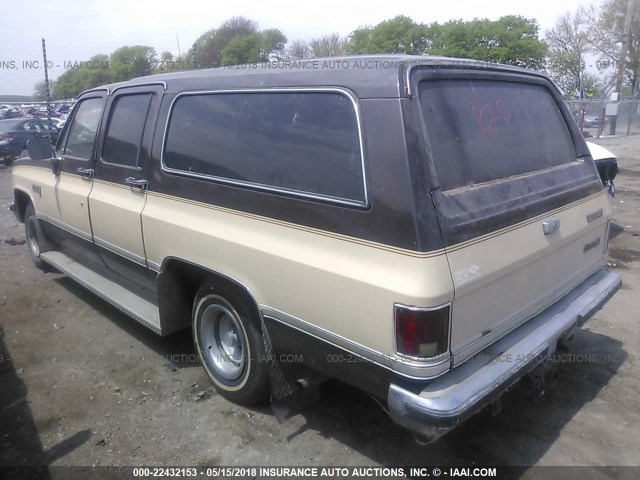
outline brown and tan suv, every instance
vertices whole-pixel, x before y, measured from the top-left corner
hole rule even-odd
[[[29,250],[37,266],[53,266],[160,335],[190,327],[204,367],[219,393],[246,404],[270,398],[285,402],[318,378],[337,377],[385,401],[393,420],[434,440],[486,405],[548,359],[582,322],[607,301],[620,285],[619,276],[604,269],[611,207],[588,149],[554,85],[541,74],[510,67],[432,57],[376,56],[319,60],[316,68],[260,65],[159,75],[93,89],[81,95],[53,153],[39,140],[32,141],[29,158],[16,161],[13,171],[16,216],[25,223]]]

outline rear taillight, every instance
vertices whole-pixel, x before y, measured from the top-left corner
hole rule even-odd
[[[11,140],[15,137],[13,135],[7,134],[0,134],[0,140]]]
[[[449,348],[449,306],[433,309],[415,308],[395,305],[395,317],[397,352],[403,355],[426,358],[438,356],[447,352]]]

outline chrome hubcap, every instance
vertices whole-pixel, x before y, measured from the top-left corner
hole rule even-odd
[[[200,327],[201,346],[205,360],[216,376],[228,381],[233,381],[240,378],[245,368],[247,345],[239,319],[233,311],[220,304],[207,306],[202,315]]]

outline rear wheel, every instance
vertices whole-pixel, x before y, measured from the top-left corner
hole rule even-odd
[[[211,282],[206,282],[199,290],[194,301],[193,316],[193,326],[194,342],[204,368],[218,392],[227,399],[244,404],[254,404],[264,402],[268,397],[268,365],[265,356],[261,326],[254,309],[240,301],[234,293],[218,287]]]
[[[31,202],[27,207],[25,213],[25,228],[26,242],[31,259],[37,268],[41,269],[45,269],[45,262],[41,259],[41,254],[49,250],[50,246],[43,233],[39,222],[35,214],[35,211]]]

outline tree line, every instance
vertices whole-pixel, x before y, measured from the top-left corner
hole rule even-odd
[[[548,47],[546,69],[549,74],[564,91],[567,97],[577,99],[606,97],[615,87],[616,71],[619,65],[622,41],[625,35],[629,40],[624,61],[622,95],[626,97],[637,97],[640,89],[638,76],[640,72],[640,1],[622,0],[606,0],[598,7],[580,7],[577,11],[566,13],[557,20],[553,28],[545,33],[545,41]],[[625,19],[629,12],[631,16],[630,31],[625,33]]]
[[[553,28],[541,35],[537,20],[515,15],[504,16],[498,19],[453,20],[443,23],[418,23],[406,16],[398,16],[375,25],[359,27],[346,37],[334,33],[307,41],[297,40],[291,41],[278,29],[261,30],[255,21],[242,17],[234,17],[199,36],[189,50],[178,57],[167,51],[158,54],[153,47],[141,45],[121,47],[110,54],[96,55],[63,73],[54,83],[51,94],[54,99],[71,98],[85,90],[102,84],[127,80],[141,76],[174,71],[208,68],[269,61],[294,60],[362,54],[388,53],[425,54],[474,59],[511,65],[547,72],[563,89],[568,98],[596,97],[607,93],[613,87],[611,70],[618,60],[628,0],[606,0],[599,8],[581,8],[560,17]],[[637,92],[640,66],[640,2],[638,0],[629,43],[625,74],[625,93],[630,96]],[[36,84],[34,95],[40,99],[46,98],[44,83]]]

